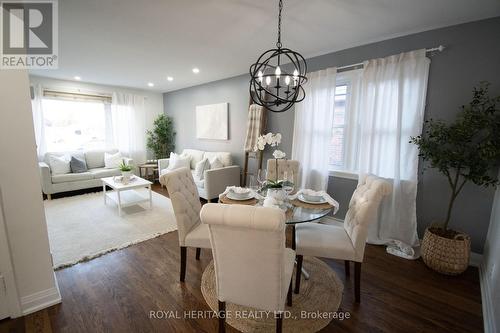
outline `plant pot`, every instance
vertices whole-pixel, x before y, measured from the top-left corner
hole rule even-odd
[[[122,173],[122,179],[123,183],[128,183],[130,180],[132,175],[132,171],[124,171],[120,172]]]
[[[286,192],[281,188],[269,188],[267,191],[266,197],[271,197],[278,201],[278,202],[282,202],[286,200]]]
[[[448,275],[457,275],[463,273],[467,268],[469,264],[470,254],[470,238],[467,234],[461,233],[457,233],[453,239],[440,236],[434,232],[430,228],[426,228],[421,247],[421,255],[424,262],[428,267],[440,273]]]

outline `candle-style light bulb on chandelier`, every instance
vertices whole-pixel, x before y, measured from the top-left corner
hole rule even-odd
[[[282,47],[281,40],[281,16],[283,4],[281,0],[279,0],[278,31],[278,37],[275,49],[271,49],[266,51],[258,58],[257,62],[250,66],[250,92],[253,102],[264,107],[273,112],[283,112],[289,109],[296,103],[302,101],[305,97],[305,93],[303,86],[307,80],[306,76],[307,68],[306,61],[302,55],[290,49]]]

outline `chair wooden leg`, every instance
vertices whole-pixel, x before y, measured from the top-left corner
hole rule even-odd
[[[281,312],[279,313],[278,313],[276,321],[276,333],[282,333],[283,317],[283,313]]]
[[[200,258],[201,248],[196,248],[196,260],[200,260]]]
[[[225,319],[226,315],[225,311],[226,311],[225,307],[226,303],[224,302],[218,301],[218,315],[219,319],[218,321],[219,325],[219,329],[218,332],[221,333],[225,333]]]
[[[360,283],[361,267],[361,263],[359,262],[355,262],[355,301],[358,303],[360,303]]]
[[[292,245],[291,245],[293,250],[296,250],[296,237],[295,226],[296,225],[292,224]]]
[[[350,262],[349,260],[345,260],[345,273],[346,277],[349,277],[350,275]]]
[[[296,259],[297,263],[296,268],[296,272],[295,291],[294,289],[295,294],[299,294],[300,288],[300,281],[302,272],[302,268],[303,256],[301,255],[297,255]]]
[[[185,247],[181,246],[180,249],[181,258],[180,275],[180,281],[184,283],[186,271],[187,249],[187,247]]]
[[[294,279],[291,279],[289,286],[288,292],[287,295],[287,304],[288,306],[292,306],[292,280]]]

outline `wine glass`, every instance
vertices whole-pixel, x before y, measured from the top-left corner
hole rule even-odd
[[[284,171],[283,176],[283,189],[287,195],[287,198],[293,192],[294,188],[294,182],[293,184],[294,179],[293,175],[293,171],[289,170],[291,171],[286,170],[288,171]]]
[[[253,190],[253,191],[257,191],[259,189],[258,180],[256,176],[252,174],[253,175],[249,175],[249,188]]]
[[[259,183],[259,187],[262,188],[267,180],[267,170],[259,169],[257,175],[257,182]]]

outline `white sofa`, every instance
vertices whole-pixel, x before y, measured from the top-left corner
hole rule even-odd
[[[45,153],[43,162],[39,162],[39,167],[42,189],[43,193],[45,193],[50,201],[52,194],[63,192],[102,186],[101,178],[120,175],[121,171],[117,168],[104,168],[104,152],[113,154],[119,151],[116,149],[109,149],[107,150],[94,150],[66,152],[57,152]],[[50,167],[50,155],[55,156],[65,156],[63,155],[73,156],[85,160],[89,171],[80,173],[52,174]],[[133,160],[130,158],[123,158],[125,164],[133,165]]]
[[[223,193],[227,186],[239,186],[240,182],[240,167],[237,165],[233,165],[231,154],[228,152],[209,152],[192,149],[184,149],[181,155],[186,155],[190,157],[190,170],[193,175],[198,191],[200,197],[208,201],[215,199],[218,199],[219,194]],[[197,180],[194,176],[194,171],[196,164],[205,158],[211,160],[216,156],[224,166],[221,168],[205,170],[203,180]],[[158,168],[160,176],[160,184],[164,185],[161,176],[167,172],[167,168],[169,164],[169,159],[158,159]]]

